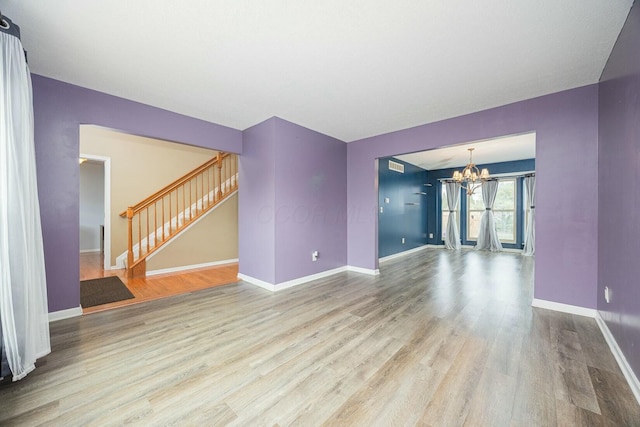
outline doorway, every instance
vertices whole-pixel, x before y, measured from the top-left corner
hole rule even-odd
[[[481,168],[488,168],[491,178],[500,181],[500,196],[494,210],[496,225],[504,250],[517,252],[522,249],[525,225],[528,213],[523,200],[523,176],[535,172],[536,134],[532,132],[470,142],[418,152],[378,159],[378,221],[377,226],[379,259],[383,261],[427,247],[443,248],[449,212],[443,182],[450,180],[455,170],[462,170],[470,161],[468,150],[474,148],[473,159]],[[476,242],[479,219],[485,210],[480,192],[476,191],[471,198],[462,190],[456,212],[456,223],[463,248],[472,248]]]
[[[80,228],[79,232],[80,238],[80,280],[86,280],[104,276],[104,272],[111,269],[110,260],[111,249],[110,232],[111,227],[109,214],[111,202],[110,191],[111,159],[103,156],[81,153],[79,158],[80,164],[80,199],[79,204],[80,208],[79,217]]]
[[[237,196],[233,196],[190,227],[185,228],[179,239],[157,251],[152,261],[153,265],[146,277],[129,278],[126,269],[118,265],[118,260],[127,249],[127,220],[120,215],[122,211],[154,193],[159,189],[209,160],[218,153],[214,150],[129,134],[91,125],[80,125],[80,153],[89,169],[102,170],[102,175],[94,171],[93,186],[86,185],[82,170],[80,176],[80,210],[84,209],[84,193],[89,193],[94,200],[103,200],[103,208],[94,210],[102,212],[87,226],[81,211],[80,226],[81,241],[86,235],[104,235],[102,251],[98,250],[100,239],[94,237],[90,245],[81,244],[80,265],[80,280],[100,279],[104,277],[117,276],[134,298],[82,308],[85,314],[156,299],[237,281],[237,231]],[[102,176],[102,181],[98,182],[98,176]]]

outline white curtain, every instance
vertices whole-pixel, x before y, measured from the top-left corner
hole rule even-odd
[[[459,250],[461,246],[457,221],[456,212],[460,197],[460,184],[453,182],[445,182],[446,187],[447,201],[449,212],[445,237],[445,248],[450,249]]]
[[[526,207],[528,210],[528,215],[525,229],[524,244],[522,255],[529,256],[533,256],[535,253],[535,231],[534,227],[535,221],[535,189],[536,185],[535,176],[528,176],[524,178],[524,184],[526,196]]]
[[[36,359],[50,352],[48,315],[43,247],[36,179],[32,93],[30,74],[19,37],[0,31],[1,62],[0,67],[0,250],[0,318],[2,329],[3,346],[14,381],[22,378],[34,369]]]
[[[497,193],[499,184],[497,180],[484,181],[482,185],[482,193],[483,203],[485,207],[485,211],[481,218],[480,227],[477,242],[475,249],[479,250],[502,251],[502,246],[497,233],[494,216],[492,210]]]

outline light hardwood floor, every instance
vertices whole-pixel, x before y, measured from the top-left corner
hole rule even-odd
[[[238,264],[234,263],[212,267],[194,269],[178,273],[164,274],[140,278],[128,278],[125,270],[114,270],[104,271],[103,266],[103,256],[99,253],[82,253],[80,257],[80,281],[110,276],[118,276],[132,293],[134,298],[87,308],[83,308],[83,313],[88,314],[168,297],[227,284],[237,282]]]
[[[510,253],[453,252],[429,249],[383,264],[379,278],[348,272],[275,293],[242,282],[59,322],[51,324],[53,350],[26,379],[0,387],[0,425],[202,425],[275,426],[295,425],[548,426],[640,426],[640,409],[593,319],[531,308],[533,259]]]

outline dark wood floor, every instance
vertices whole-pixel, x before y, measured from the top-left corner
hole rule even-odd
[[[0,387],[0,425],[229,425],[292,425],[553,426],[640,426],[640,409],[593,319],[531,308],[533,259],[510,253],[453,252],[430,249],[382,264],[380,277],[343,273],[273,294],[243,282],[52,323],[52,351],[25,380]]]

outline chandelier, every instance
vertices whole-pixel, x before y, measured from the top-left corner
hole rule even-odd
[[[453,174],[452,178],[454,182],[459,183],[463,189],[465,189],[468,195],[472,195],[476,189],[480,188],[483,181],[489,180],[489,170],[485,168],[480,171],[473,162],[472,157],[473,147],[468,149],[470,158],[469,162],[463,170],[462,172],[456,170]]]

